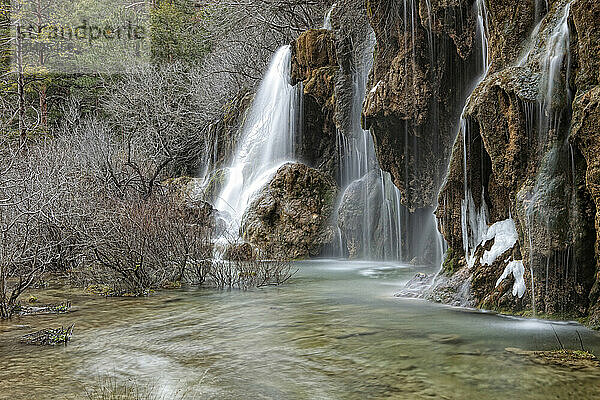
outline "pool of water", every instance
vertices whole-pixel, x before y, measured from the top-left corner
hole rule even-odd
[[[586,348],[600,355],[600,334],[576,324],[520,319],[438,305],[419,300],[394,298],[393,294],[418,271],[432,273],[432,268],[387,263],[321,260],[297,263],[298,271],[288,285],[244,292],[189,289],[166,292],[142,299],[107,299],[50,290],[38,295],[48,301],[69,298],[73,301],[73,311],[66,315],[23,317],[0,323],[0,399],[68,399],[82,393],[84,388],[107,376],[154,386],[168,397],[184,391],[190,399],[408,399],[600,399],[600,371],[592,369],[574,370],[536,363],[504,350],[510,346],[530,350],[552,350],[558,347],[552,326],[566,347],[579,348],[578,330]],[[36,329],[65,325],[76,324],[73,339],[67,347],[33,347],[20,344],[17,338]]]

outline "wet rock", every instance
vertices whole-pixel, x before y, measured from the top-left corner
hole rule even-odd
[[[335,206],[335,202],[339,189],[331,176],[302,164],[289,163],[281,167],[267,185],[258,192],[245,212],[242,220],[241,233],[244,240],[259,248],[267,257],[282,259],[298,259],[319,255],[325,245],[332,243],[334,236],[334,230],[330,218]]]
[[[474,307],[475,303],[471,295],[470,284],[470,274],[467,268],[462,268],[451,276],[441,274],[437,276],[431,286],[421,297],[430,301],[463,307]]]
[[[535,0],[514,1],[510,0],[485,0],[488,12],[489,24],[488,28],[489,38],[489,54],[491,62],[490,70],[493,72],[508,66],[518,57],[523,48],[524,44],[534,27],[537,20],[546,13],[545,4],[541,4],[536,10],[536,4],[543,3]]]
[[[421,24],[424,28],[429,30],[439,36],[446,35],[451,38],[459,55],[463,58],[467,58],[470,54],[474,46],[476,29],[476,25],[475,20],[476,16],[473,9],[469,4],[459,0],[429,0],[429,1],[419,1],[419,12]]]
[[[456,122],[461,108],[460,101],[465,95],[462,80],[456,77],[476,76],[471,66],[476,62],[472,49],[475,28],[473,11],[469,2],[449,1],[420,1],[418,10],[410,8],[404,10],[402,5],[390,0],[370,0],[367,5],[368,16],[377,39],[377,45],[369,92],[366,98],[363,111],[364,124],[374,135],[377,155],[381,168],[391,174],[394,184],[402,191],[402,203],[411,210],[433,206],[447,166],[449,150],[457,129]],[[414,12],[420,15],[410,15]]]
[[[515,221],[519,239],[514,251],[524,258],[527,292],[521,301],[510,295],[511,282],[503,282],[496,288],[495,280],[502,272],[507,260],[488,267],[476,263],[473,269],[461,269],[460,273],[470,280],[470,291],[476,306],[507,312],[521,312],[526,308],[540,312],[581,317],[587,313],[595,263],[591,256],[595,234],[593,192],[585,189],[586,175],[597,154],[595,132],[591,126],[597,124],[579,101],[587,95],[579,90],[573,105],[572,121],[569,93],[572,89],[573,75],[568,66],[576,66],[575,81],[585,82],[589,91],[594,85],[592,71],[596,62],[586,53],[576,61],[564,59],[555,76],[548,77],[548,48],[560,25],[566,0],[554,2],[532,41],[528,36],[535,24],[536,14],[534,2],[511,2],[491,0],[487,2],[489,14],[489,41],[492,64],[486,77],[473,92],[465,111],[465,125],[454,144],[447,178],[439,196],[437,214],[441,231],[452,249],[454,259],[463,257],[463,229],[461,212],[463,205],[465,180],[470,189],[477,209],[485,202],[488,209],[488,225],[512,217]],[[574,2],[573,19],[590,31],[599,18],[577,15],[578,2]],[[571,130],[571,141],[578,144],[579,151],[567,142]],[[586,33],[582,39],[586,47],[591,38]],[[539,18],[547,11],[538,9]]]
[[[384,235],[382,228],[382,222],[380,217],[382,200],[382,191],[380,175],[377,171],[373,171],[362,178],[350,184],[343,194],[338,211],[338,225],[350,259],[363,257],[368,255],[377,258],[382,258]],[[364,254],[370,250],[365,248],[369,244],[382,244],[372,249],[374,254]],[[370,214],[367,219],[365,216],[366,212]]]
[[[576,58],[578,66],[575,78],[577,91],[573,105],[571,140],[576,146],[585,160],[585,187],[591,196],[595,207],[589,207],[587,218],[594,220],[596,237],[595,241],[596,271],[589,297],[590,302],[589,319],[589,325],[600,328],[600,134],[598,130],[600,123],[600,51],[600,4],[592,0],[580,0],[573,3],[571,11],[575,31],[577,35]]]
[[[197,159],[195,167],[182,172],[188,174],[193,174],[206,167],[207,162],[210,164],[211,168],[217,170],[226,166],[230,163],[230,158],[236,148],[242,128],[240,129],[246,118],[247,114],[254,99],[254,94],[247,89],[241,89],[231,100],[224,104],[219,115],[215,119],[205,130],[203,133],[207,138],[212,138],[211,145],[205,149],[205,153],[200,158],[195,154],[188,158]],[[209,198],[203,198],[207,201],[213,201]]]
[[[549,365],[557,367],[566,368],[571,370],[592,369],[600,368],[600,361],[592,354],[586,351],[580,350],[565,350],[567,349],[550,351],[529,351],[516,348],[507,348],[504,350],[509,353],[527,358],[536,364]]]
[[[207,198],[206,189],[212,187],[211,179],[207,180],[200,178],[193,178],[184,176],[168,180],[162,184],[168,189],[170,195],[174,197],[179,204],[179,215],[186,223],[203,225],[215,236],[219,235],[226,227],[226,223],[222,215],[209,202],[205,200]],[[225,176],[225,170],[217,170],[211,176]],[[218,177],[213,177],[214,181]]]
[[[435,276],[422,273],[417,273],[410,281],[406,283],[404,287],[399,292],[395,294],[395,297],[400,297],[417,298],[421,297],[425,292],[431,285]]]
[[[257,257],[256,252],[252,245],[248,243],[235,243],[227,246],[223,255],[223,260],[236,261],[249,261],[256,260]]]
[[[329,174],[335,177],[338,167],[339,160],[336,154],[336,126],[334,119],[336,102],[335,97],[335,86],[338,69],[334,34],[327,30],[309,30],[300,35],[292,45],[292,84],[302,83],[303,91],[302,123],[301,136],[296,144],[296,156],[302,162]]]

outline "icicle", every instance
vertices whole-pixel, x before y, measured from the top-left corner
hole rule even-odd
[[[524,278],[524,266],[522,261],[510,261],[506,267],[501,277],[496,281],[496,287],[500,285],[501,282],[511,274],[512,274],[515,280],[513,286],[512,295],[522,298],[526,289]]]

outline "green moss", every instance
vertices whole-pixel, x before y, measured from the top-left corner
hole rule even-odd
[[[459,257],[458,253],[451,248],[449,248],[446,254],[442,267],[442,271],[444,275],[451,276],[455,273],[460,269],[459,261]]]

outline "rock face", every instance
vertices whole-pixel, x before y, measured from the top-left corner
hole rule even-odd
[[[469,291],[474,306],[502,311],[542,313],[572,318],[590,316],[590,323],[598,325],[598,277],[595,258],[599,257],[598,244],[598,195],[595,184],[600,146],[597,133],[598,115],[598,30],[600,23],[599,6],[593,1],[582,0],[549,2],[550,10],[537,8],[534,1],[517,2],[489,0],[487,4],[491,63],[486,76],[471,95],[464,113],[464,122],[453,148],[447,177],[439,197],[437,213],[441,230],[452,250],[446,263],[463,266],[444,274],[451,277],[459,273],[469,281]],[[510,218],[514,219],[519,239],[508,255],[489,266],[482,266],[476,258],[494,242],[469,243],[470,253],[465,256],[475,261],[471,269],[465,264],[464,237],[475,238],[475,228],[464,214],[465,207],[478,213],[484,209],[486,226]],[[512,296],[512,277],[495,285],[511,259],[523,261],[526,291],[523,297]],[[470,195],[473,203],[470,207],[465,200]]]
[[[575,49],[578,67],[575,77],[576,95],[572,106],[573,110],[571,140],[577,147],[585,160],[585,188],[592,198],[595,206],[595,238],[596,271],[589,297],[590,304],[589,323],[595,326],[600,326],[600,134],[599,130],[600,120],[600,4],[592,0],[578,0],[573,3],[571,8],[574,31],[577,38]],[[577,190],[584,190],[582,184]]]
[[[335,202],[339,191],[335,181],[328,175],[302,164],[289,163],[281,167],[269,183],[255,196],[242,218],[241,233],[244,240],[256,246],[268,257],[286,259],[298,259],[319,255],[324,246],[333,242],[334,230],[330,218],[335,206]]]
[[[600,3],[590,0],[513,1],[509,0],[421,0],[415,8],[390,0],[368,0],[367,13],[377,39],[375,62],[363,111],[363,124],[373,132],[379,164],[392,175],[394,183],[402,192],[402,201],[412,212],[437,203],[438,226],[450,248],[442,273],[427,296],[433,300],[516,313],[533,313],[567,317],[587,317],[591,325],[600,326],[600,138],[597,128],[600,124]],[[485,236],[494,224],[511,220],[518,240],[490,263],[483,262],[483,256],[499,239]],[[348,237],[361,235],[359,229],[346,229]],[[347,207],[345,218],[351,221],[353,207]],[[478,27],[478,11],[485,26],[482,32]]]
[[[296,155],[301,162],[325,172],[335,177],[339,167],[339,159],[336,148],[336,126],[334,121],[335,109],[335,100],[334,89],[338,68],[334,34],[330,31],[322,29],[305,31],[292,45],[292,84],[302,83],[303,87],[302,120],[302,134],[297,138],[296,149]]]
[[[252,261],[257,259],[257,255],[255,249],[248,243],[234,243],[227,246],[223,254],[223,259],[231,261]]]
[[[203,226],[215,236],[221,235],[226,227],[225,222],[220,214],[206,199],[204,180],[200,178],[195,178],[183,176],[163,182],[163,185],[175,199],[179,205],[179,212],[180,216],[186,223],[193,224],[199,224]]]
[[[216,168],[221,168],[229,163],[229,158],[233,154],[236,147],[243,122],[254,98],[254,94],[246,90],[242,90],[232,99],[224,105],[221,113],[207,128],[205,135],[213,139],[208,141],[214,145],[210,148],[206,148],[202,165],[205,165],[206,160],[210,160],[211,167]],[[198,171],[198,166],[190,172],[194,173]]]
[[[470,2],[454,1],[420,1],[417,9],[406,9],[393,0],[369,0],[367,4],[368,15],[377,39],[374,66],[371,75],[371,88],[366,100],[363,111],[365,128],[371,129],[375,140],[377,155],[381,168],[391,174],[394,182],[403,194],[403,204],[411,210],[433,206],[447,166],[449,151],[457,129],[457,118],[467,93],[463,83],[476,75],[476,58],[473,51],[475,31],[475,15]]]

